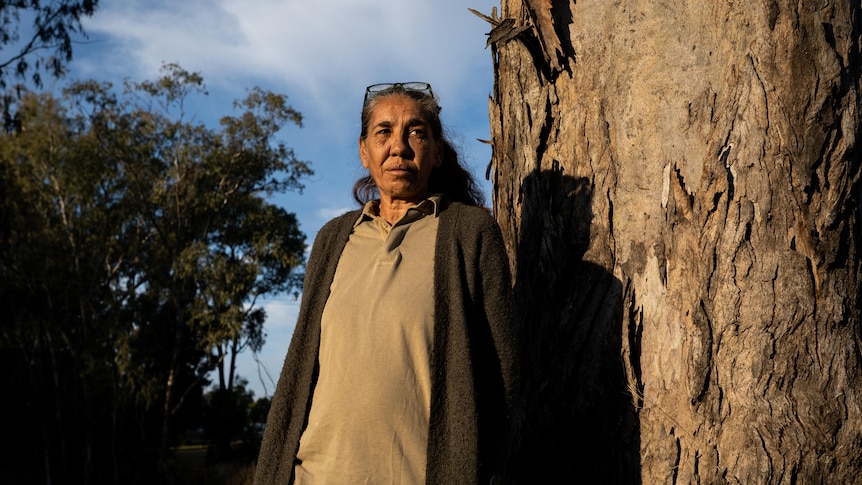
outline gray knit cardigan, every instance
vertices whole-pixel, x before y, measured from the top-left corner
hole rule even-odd
[[[443,205],[439,220],[433,280],[435,313],[434,342],[431,357],[432,394],[427,454],[426,484],[467,484],[500,482],[511,432],[514,392],[517,388],[516,333],[509,265],[499,228],[485,209],[454,203]],[[360,211],[353,211],[330,221],[318,232],[307,266],[299,317],[272,402],[263,438],[254,482],[258,485],[291,484],[300,437],[305,426],[316,380],[321,317],[338,261]]]

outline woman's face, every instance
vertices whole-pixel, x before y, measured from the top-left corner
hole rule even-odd
[[[363,166],[369,170],[369,174],[376,184],[382,202],[404,201],[416,204],[428,196],[428,184],[431,172],[441,163],[439,148],[426,121],[422,116],[418,103],[409,97],[398,95],[391,95],[377,100],[371,114],[366,137],[359,140],[360,156]]]

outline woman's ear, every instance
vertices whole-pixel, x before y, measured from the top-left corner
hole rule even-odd
[[[362,164],[364,168],[368,169],[368,162],[367,160],[368,156],[364,138],[359,137],[358,143],[359,147],[359,153]]]

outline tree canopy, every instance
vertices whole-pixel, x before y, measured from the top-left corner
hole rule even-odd
[[[16,107],[19,118],[13,130],[0,133],[0,298],[9,314],[0,328],[0,344],[13,376],[15,396],[4,393],[3,410],[20,417],[14,428],[24,445],[7,458],[48,476],[73,475],[82,469],[84,482],[112,470],[117,480],[124,473],[137,473],[160,458],[162,464],[190,409],[199,404],[211,372],[217,369],[220,389],[230,391],[234,384],[234,358],[239,351],[259,349],[264,342],[262,297],[299,290],[306,242],[294,214],[268,201],[270,194],[302,189],[301,179],[313,172],[277,136],[288,123],[301,126],[302,116],[288,105],[286,96],[255,88],[234,105],[239,114],[223,117],[217,129],[186,121],[183,104],[187,97],[204,93],[203,77],[169,63],[156,81],[128,82],[120,95],[109,84],[87,81],[70,83],[61,96],[26,92]]]

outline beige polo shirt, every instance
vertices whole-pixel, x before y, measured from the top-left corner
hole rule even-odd
[[[411,209],[393,226],[379,216],[377,202],[367,203],[341,255],[322,318],[319,357],[320,372],[313,395],[307,427],[301,437],[295,469],[296,484],[401,484],[424,483],[430,410],[430,358],[433,330],[433,267],[438,218],[439,197],[432,197]]]

